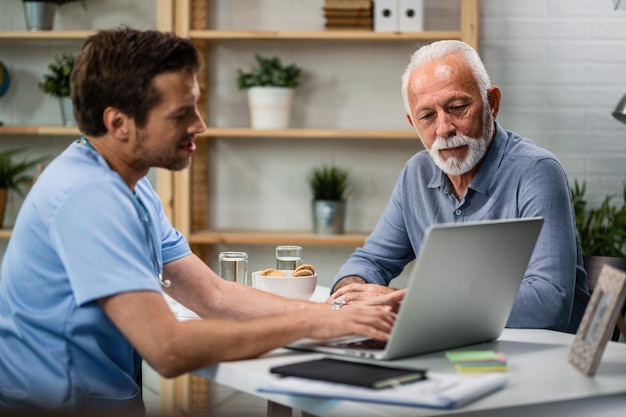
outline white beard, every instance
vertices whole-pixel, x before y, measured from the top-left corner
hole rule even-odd
[[[465,136],[455,136],[450,138],[446,139],[440,137],[436,139],[429,151],[430,156],[438,167],[445,173],[452,176],[458,176],[466,173],[476,166],[486,154],[488,143],[484,138],[473,138]],[[440,155],[440,150],[458,147],[468,145],[468,150],[467,155],[463,158],[452,156],[445,159]]]
[[[495,129],[493,118],[488,111],[483,118],[484,127],[483,132],[483,137],[475,138],[459,135],[448,138],[438,137],[428,151],[435,164],[446,174],[452,176],[458,176],[467,173],[477,165],[484,157],[493,138],[493,134]],[[459,146],[468,146],[468,151],[466,157],[461,159],[455,156],[450,157],[446,159],[442,158],[439,151],[443,149],[461,147]]]

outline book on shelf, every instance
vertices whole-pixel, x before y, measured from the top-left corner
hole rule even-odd
[[[335,18],[331,19],[326,19],[326,27],[346,26],[351,27],[372,27],[373,23],[373,18]]]
[[[347,31],[345,32],[352,31],[372,31],[372,27],[370,26],[325,26],[325,30],[330,31]]]
[[[341,9],[324,9],[324,17],[328,18],[355,17],[373,17],[373,9],[364,9],[360,8],[358,9],[349,10]]]
[[[325,8],[334,9],[359,9],[357,8],[371,9],[373,4],[372,0],[325,0],[324,5]]]

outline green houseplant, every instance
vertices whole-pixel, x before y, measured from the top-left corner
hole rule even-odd
[[[284,65],[278,57],[268,58],[255,54],[256,66],[249,71],[237,70],[237,84],[240,90],[247,90],[252,127],[256,129],[286,129],[289,125],[294,89],[299,85],[301,70],[296,64]]]
[[[313,195],[313,200],[322,200],[345,201],[348,192],[349,184],[349,172],[346,170],[334,165],[323,165],[312,170],[308,178],[309,185]]]
[[[16,155],[22,153],[25,149],[11,149],[13,150],[0,151],[0,227],[3,226],[9,191],[16,191],[20,196],[24,196],[23,186],[33,182],[34,176],[28,173],[34,168],[43,162],[48,158],[44,157],[29,159],[25,159],[18,161],[14,160]]]
[[[613,204],[614,195],[607,196],[599,206],[594,208],[589,207],[588,202],[585,197],[586,187],[585,183],[580,184],[576,181],[571,190],[576,220],[576,225],[579,233],[583,255],[589,255],[615,257],[626,257],[626,204],[626,183],[624,187],[622,205]]]
[[[613,202],[615,195],[607,195],[598,207],[590,208],[585,197],[586,183],[579,184],[576,180],[571,190],[575,213],[576,224],[579,234],[583,257],[583,262],[587,275],[587,285],[592,293],[596,289],[605,265],[621,270],[626,271],[626,183],[623,187],[621,204]],[[616,326],[611,336],[611,340],[616,341],[620,340],[620,331]],[[620,312],[622,318],[626,310],[626,305],[623,300]]]
[[[61,6],[69,3],[73,3],[77,2],[81,3],[82,7],[86,9],[85,0],[22,0],[25,16],[27,29],[31,31],[48,30],[52,30],[54,21],[54,17],[57,6]]]
[[[39,88],[45,93],[59,99],[63,121],[63,124],[67,126],[75,126],[72,110],[72,105],[70,95],[70,76],[73,69],[75,58],[74,54],[64,54],[56,57],[48,66],[49,72],[43,76],[42,80],[39,84]]]
[[[324,165],[315,168],[311,171],[308,177],[308,181],[313,197],[312,208],[313,216],[314,232],[318,234],[342,234],[344,230],[345,211],[346,201],[350,186],[350,176],[348,171],[335,165]]]
[[[75,56],[71,54],[63,54],[63,55],[55,57],[54,61],[49,64],[48,67],[49,72],[43,76],[43,80],[39,84],[39,88],[45,93],[57,98],[66,97],[70,95],[70,75],[73,69],[75,58]]]
[[[237,70],[237,81],[239,89],[248,89],[254,87],[277,87],[294,88],[298,86],[301,70],[296,64],[292,64],[285,66],[278,57],[267,58],[256,53],[255,58],[257,65],[250,70],[246,72],[240,69]]]

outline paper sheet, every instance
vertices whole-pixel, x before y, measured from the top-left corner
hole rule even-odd
[[[341,384],[337,384],[301,378],[289,377],[278,379],[258,391],[280,393],[324,398],[362,401],[448,409],[461,407],[473,401],[506,386],[507,378],[505,374],[462,375],[438,373],[428,373],[428,379],[385,389],[371,389]]]

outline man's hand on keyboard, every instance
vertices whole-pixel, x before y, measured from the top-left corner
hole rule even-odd
[[[331,303],[335,301],[345,301],[348,303],[361,302],[367,305],[388,305],[392,307],[393,311],[397,311],[407,289],[399,290],[392,288],[375,284],[366,284],[354,283],[343,286],[335,291],[327,301]]]

